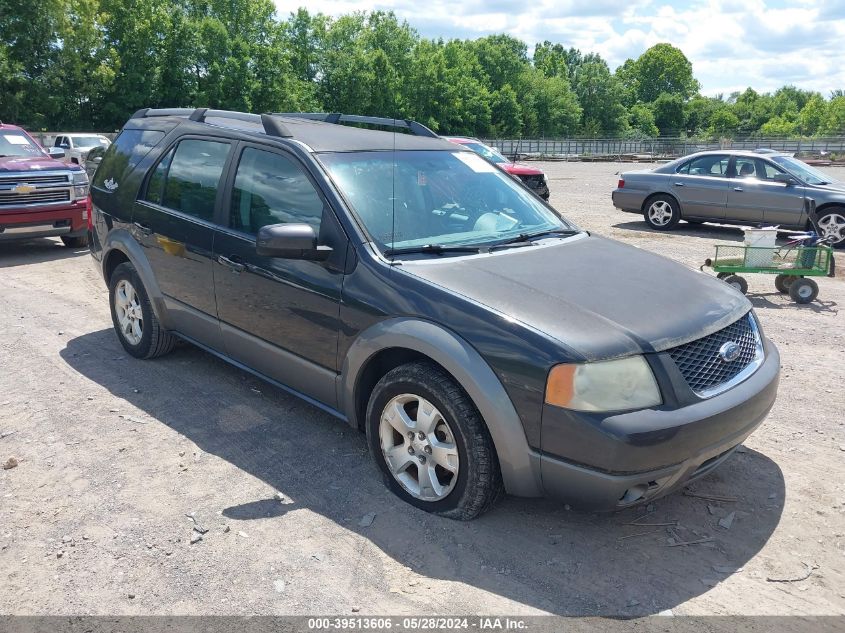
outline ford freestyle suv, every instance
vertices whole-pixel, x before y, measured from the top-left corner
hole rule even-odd
[[[496,165],[504,171],[522,182],[544,200],[549,200],[550,192],[545,174],[542,170],[513,162],[504,157],[498,150],[482,143],[479,139],[464,137],[443,137],[448,141],[465,146]]]
[[[59,160],[65,156],[63,150],[45,150],[20,127],[0,123],[0,242],[41,237],[59,236],[67,247],[78,248],[87,245],[87,226],[89,207],[88,176],[81,167],[64,163]]]
[[[362,431],[388,487],[412,505],[449,517],[468,520],[489,508],[505,492],[523,496],[549,495],[584,508],[614,510],[650,500],[714,469],[761,423],[775,400],[779,373],[779,352],[765,337],[747,299],[726,284],[664,258],[583,231],[480,155],[440,138],[417,122],[346,115],[253,115],[203,109],[139,110],[106,153],[91,185],[94,209],[90,248],[108,286],[113,323],[122,346],[136,358],[152,358],[169,352],[177,339],[187,340],[297,395]]]

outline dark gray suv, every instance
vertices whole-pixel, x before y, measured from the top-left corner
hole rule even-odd
[[[112,316],[120,342],[133,357],[154,358],[171,350],[177,338],[187,340],[293,393],[363,431],[388,487],[412,505],[452,518],[469,519],[490,508],[504,492],[525,496],[550,495],[588,509],[618,509],[653,499],[716,467],[761,423],[775,400],[779,370],[778,351],[764,336],[747,300],[726,284],[655,255],[581,231],[519,183],[476,154],[443,140],[416,122],[340,115],[251,115],[203,109],[138,111],[106,153],[93,179],[92,252],[109,287]]]

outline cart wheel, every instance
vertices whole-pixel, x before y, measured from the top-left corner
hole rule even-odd
[[[803,278],[795,275],[790,275],[778,274],[775,279],[774,284],[777,290],[782,293],[788,294],[789,290],[789,287],[796,278]]]
[[[819,289],[817,283],[811,279],[799,278],[792,281],[789,287],[789,295],[796,303],[803,304],[809,303],[816,299]]]
[[[732,275],[732,273],[724,272],[721,272],[717,273],[717,278],[720,279],[724,279]]]
[[[723,279],[724,282],[730,285],[743,294],[746,294],[748,287],[747,281],[742,277],[737,275],[729,275]]]

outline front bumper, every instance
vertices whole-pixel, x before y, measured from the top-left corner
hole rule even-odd
[[[543,417],[543,453],[539,456],[542,484],[546,494],[582,508],[598,510],[614,510],[638,504],[666,494],[692,480],[705,475],[727,459],[736,447],[762,423],[775,401],[779,377],[779,354],[773,344],[765,340],[766,359],[758,370],[746,380],[720,395],[673,409],[649,409],[603,417],[545,406]]]
[[[0,241],[24,240],[42,237],[61,236],[75,237],[85,235],[87,227],[87,221],[85,215],[87,204],[86,199],[71,203],[66,203],[62,206],[44,209],[30,208],[24,211],[17,211],[3,210],[0,214]]]

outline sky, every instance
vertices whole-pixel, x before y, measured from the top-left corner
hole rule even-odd
[[[303,5],[311,12],[336,16],[360,10],[392,10],[425,37],[472,39],[495,33],[508,33],[528,43],[530,55],[535,43],[547,40],[602,55],[613,71],[628,58],[636,58],[650,46],[666,41],[680,48],[693,64],[693,71],[705,96],[727,95],[750,86],[761,92],[772,91],[786,84],[819,91],[827,98],[832,89],[845,89],[845,0],[463,0],[383,0],[375,2],[352,0],[312,0],[308,2],[275,0],[281,18]]]

